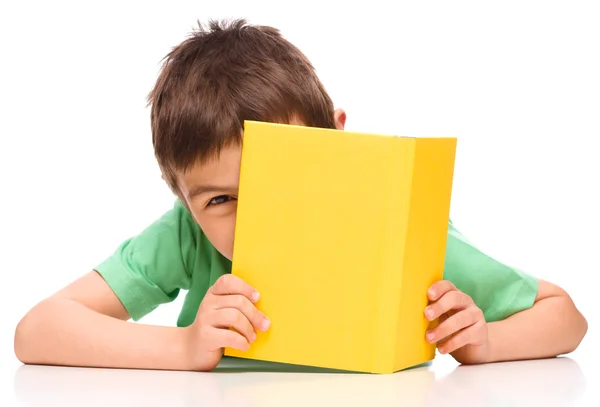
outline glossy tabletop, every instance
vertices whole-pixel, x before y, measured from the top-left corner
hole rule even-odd
[[[432,363],[389,375],[338,373],[315,369],[231,359],[225,359],[213,373],[78,368],[18,365],[14,371],[14,394],[7,397],[0,405],[43,406],[209,406],[315,406],[340,404],[346,406],[443,406],[447,405],[474,406],[588,406],[597,405],[600,381],[594,378],[595,365],[581,363],[577,358],[564,357],[553,359],[492,364],[476,366],[459,366],[449,356],[438,356]]]

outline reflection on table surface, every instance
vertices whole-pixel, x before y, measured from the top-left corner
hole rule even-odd
[[[469,405],[478,406],[496,405],[555,406],[589,405],[586,400],[580,400],[585,388],[585,378],[578,364],[570,358],[553,359],[472,366],[459,366],[447,374],[438,374],[434,363],[388,375],[336,373],[315,369],[232,359],[225,359],[214,372],[208,373],[55,367],[23,365],[18,368],[13,379],[17,402],[24,406],[181,406],[261,406],[328,405],[335,402],[345,405],[372,406],[392,405],[423,406]]]

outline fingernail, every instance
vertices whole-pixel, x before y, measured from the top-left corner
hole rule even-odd
[[[251,341],[252,343],[256,341],[257,337],[257,334],[255,333],[253,333],[251,337],[250,343]]]
[[[267,330],[268,329],[270,325],[270,321],[269,319],[265,317],[261,323],[261,327],[263,330]]]
[[[431,342],[434,338],[434,333],[430,331],[428,331],[426,335],[426,339]]]
[[[254,302],[257,302],[259,300],[260,296],[260,294],[256,291],[254,291],[253,295],[252,293],[252,298]]]
[[[429,320],[430,319],[433,317],[434,313],[433,309],[432,309],[428,307],[425,310],[425,314]]]
[[[436,290],[432,288],[431,287],[428,291],[428,292],[431,297],[434,297],[436,293]]]

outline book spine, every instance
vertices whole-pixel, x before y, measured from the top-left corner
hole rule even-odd
[[[425,341],[425,333],[429,324],[423,312],[428,302],[426,293],[431,284],[443,278],[444,265],[454,160],[455,139],[417,139],[413,167],[410,209],[405,244],[405,255],[403,259],[403,286],[397,330],[403,333],[397,337],[394,371],[426,362],[434,358],[436,346]]]

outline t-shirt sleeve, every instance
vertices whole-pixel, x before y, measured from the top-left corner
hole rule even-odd
[[[448,235],[444,274],[444,279],[451,281],[458,289],[468,294],[483,312],[487,322],[502,320],[517,312],[530,308],[534,303],[538,290],[538,279],[514,267],[504,264],[484,253],[468,241],[450,221]]]
[[[190,267],[194,264],[200,230],[187,210],[180,201],[176,201],[174,207],[136,236],[128,239],[121,243],[113,254],[94,268],[104,279],[122,303],[133,320],[137,321],[162,304],[173,301],[179,293],[180,289],[189,289],[191,277]]]

